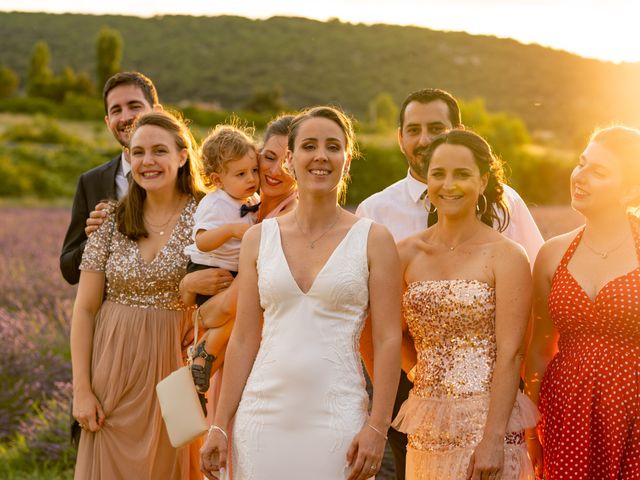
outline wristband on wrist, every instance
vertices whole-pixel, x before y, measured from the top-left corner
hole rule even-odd
[[[386,440],[388,439],[387,435],[382,431],[372,425],[371,423],[367,422],[366,426],[367,425],[369,427],[384,438]]]
[[[228,436],[226,432],[220,427],[216,425],[211,425],[208,431],[208,435],[209,435],[214,431],[219,431],[224,437],[226,442],[228,442]]]

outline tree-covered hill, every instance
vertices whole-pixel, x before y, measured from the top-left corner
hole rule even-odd
[[[483,97],[489,110],[509,112],[522,118],[532,131],[551,132],[564,143],[582,144],[584,137],[594,126],[620,121],[640,127],[640,64],[616,65],[534,45],[524,45],[513,40],[401,26],[348,24],[337,21],[322,22],[299,18],[273,17],[265,21],[228,16],[211,17],[163,16],[146,19],[134,17],[0,12],[0,62],[16,70],[24,83],[31,50],[38,40],[46,40],[51,50],[53,69],[59,71],[65,64],[95,76],[95,39],[103,25],[118,30],[124,39],[123,68],[141,70],[154,80],[164,101],[177,102],[184,100],[216,103],[227,109],[241,108],[258,90],[280,89],[287,104],[293,108],[334,101],[358,116],[364,116],[371,100],[382,92],[388,92],[398,103],[410,91],[429,86],[441,87],[464,99]]]

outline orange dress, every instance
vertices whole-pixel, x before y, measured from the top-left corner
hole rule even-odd
[[[622,479],[627,480],[640,479],[640,267],[612,280],[603,287],[593,300],[588,296],[568,270],[567,266],[583,235],[584,228],[575,238],[564,255],[553,278],[548,302],[550,315],[559,333],[559,350],[546,370],[541,387],[539,407],[542,413],[541,431],[544,448],[544,480],[575,479],[606,480]],[[640,260],[640,222],[634,216],[631,220],[637,254]]]

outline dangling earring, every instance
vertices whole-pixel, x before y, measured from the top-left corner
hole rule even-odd
[[[476,207],[476,209],[477,213],[481,216],[485,214],[488,206],[488,202],[486,197],[483,193],[479,195],[478,200]],[[484,200],[483,201],[483,207],[481,210],[480,205],[480,199]]]
[[[291,165],[287,161],[283,161],[282,166],[282,167],[285,172],[296,180],[297,180],[297,178],[295,172],[295,171]]]

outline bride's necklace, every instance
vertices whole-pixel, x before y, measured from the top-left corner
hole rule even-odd
[[[337,210],[335,218],[329,227],[313,240],[308,244],[311,249],[315,249],[315,244],[322,238],[330,231],[331,231],[336,224],[340,216],[340,210]],[[294,212],[294,217],[297,227],[304,237],[310,236],[305,232],[300,225],[297,215],[297,208]]]
[[[612,248],[604,251],[599,251],[592,247],[586,239],[583,233],[582,241],[587,248],[593,253],[597,255],[602,259],[606,259],[609,254],[619,249],[626,241],[626,237],[619,243]]]
[[[143,215],[143,218],[146,225],[152,233],[155,233],[161,236],[164,236],[166,232],[166,228],[170,221],[174,218],[178,211],[181,204],[181,199],[179,199],[176,207],[172,212],[164,223],[160,224],[154,224],[149,221],[147,217]]]

